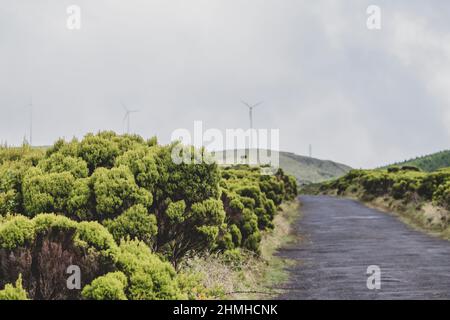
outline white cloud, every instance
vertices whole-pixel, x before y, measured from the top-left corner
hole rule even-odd
[[[439,108],[442,114],[442,121],[446,128],[448,138],[450,138],[450,35],[448,32],[434,29],[431,21],[417,14],[405,13],[400,12],[394,15],[393,27],[394,31],[389,43],[388,47],[401,63],[413,70],[415,75],[423,84],[431,94],[439,100]]]

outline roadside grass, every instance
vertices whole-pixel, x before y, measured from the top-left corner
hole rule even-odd
[[[407,202],[400,200],[396,200],[390,197],[378,197],[368,201],[363,201],[367,206],[393,215],[408,226],[417,231],[423,232],[435,237],[438,237],[446,240],[450,240],[450,234],[447,222],[449,216],[449,212],[442,208],[434,205],[430,202]]]
[[[296,242],[296,236],[293,229],[293,224],[299,217],[299,208],[300,204],[298,201],[282,204],[282,211],[274,218],[274,228],[272,231],[264,233],[261,245],[261,257],[267,264],[267,268],[266,268],[262,278],[264,286],[272,289],[281,284],[286,282],[289,278],[289,274],[285,267],[293,266],[295,262],[289,259],[283,258],[277,255],[277,251],[284,246]]]
[[[299,202],[296,200],[288,203],[282,204],[281,209],[274,219],[274,228],[270,231],[264,232],[262,237],[260,255],[244,250],[233,250],[222,253],[211,253],[186,259],[181,271],[197,275],[203,285],[210,293],[210,297],[217,299],[240,299],[244,300],[253,299],[271,299],[282,292],[277,288],[289,279],[288,267],[293,265],[294,261],[277,256],[277,251],[282,247],[296,240],[292,227],[293,223],[299,216]]]

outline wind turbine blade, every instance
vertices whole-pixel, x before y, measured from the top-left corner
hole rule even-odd
[[[248,107],[249,108],[251,108],[250,104],[249,104],[246,102],[242,100],[241,99],[241,103]]]
[[[262,101],[260,102],[259,102],[252,106],[254,108],[262,104],[264,102]]]
[[[127,107],[123,101],[121,99],[120,102],[124,110],[128,113],[129,111]]]

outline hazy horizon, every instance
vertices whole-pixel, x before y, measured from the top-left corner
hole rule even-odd
[[[156,135],[161,143],[168,143],[172,132],[180,127],[193,131],[194,121],[201,120],[206,129],[248,128],[248,111],[240,100],[251,102],[265,101],[254,112],[255,128],[280,129],[280,150],[307,156],[310,143],[314,158],[331,160],[357,168],[370,168],[450,149],[450,3],[443,1],[428,3],[421,1],[343,1],[249,0],[239,2],[220,0],[160,0],[123,2],[116,0],[49,0],[38,3],[21,0],[6,0],[0,10],[0,140],[18,146],[29,133],[29,102],[33,99],[33,146],[48,146],[61,136],[67,139],[102,130],[126,131],[121,100],[131,109],[140,109],[139,113],[131,115],[131,131],[145,137]],[[382,9],[382,30],[368,30],[366,9],[373,3]],[[68,30],[66,8],[77,4],[81,9],[81,30]]]

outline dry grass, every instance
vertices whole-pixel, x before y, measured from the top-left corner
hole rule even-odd
[[[221,253],[206,254],[202,256],[193,257],[187,260],[184,268],[190,272],[200,276],[202,285],[215,297],[219,299],[243,299],[243,295],[260,293],[265,294],[264,290],[261,289],[259,285],[261,276],[264,272],[266,265],[265,261],[252,253],[248,252],[242,251],[240,260],[231,262],[226,259]]]
[[[430,203],[426,203],[422,208],[423,213],[425,221],[431,225],[436,226],[443,229],[448,227],[448,222],[450,213],[446,210],[443,208],[434,206],[434,205]]]
[[[449,219],[450,213],[443,208],[437,206],[430,202],[422,202],[418,203],[414,202],[405,202],[401,200],[396,200],[389,197],[381,197],[365,203],[369,206],[394,215],[400,219],[404,223],[414,229],[428,234],[432,236],[440,237],[449,240],[450,238],[447,231],[449,227],[448,221]]]
[[[217,299],[266,299],[274,297],[278,292],[274,287],[282,283],[288,279],[288,274],[285,268],[293,262],[277,256],[276,253],[279,248],[295,239],[292,233],[292,222],[299,216],[299,203],[295,201],[282,205],[281,210],[274,219],[274,229],[269,232],[264,232],[261,244],[261,254],[257,255],[251,252],[242,250],[240,255],[230,257],[229,255],[220,253],[213,253],[200,256],[192,257],[185,262],[183,267],[184,271],[197,274],[201,277],[202,285],[212,292]]]

